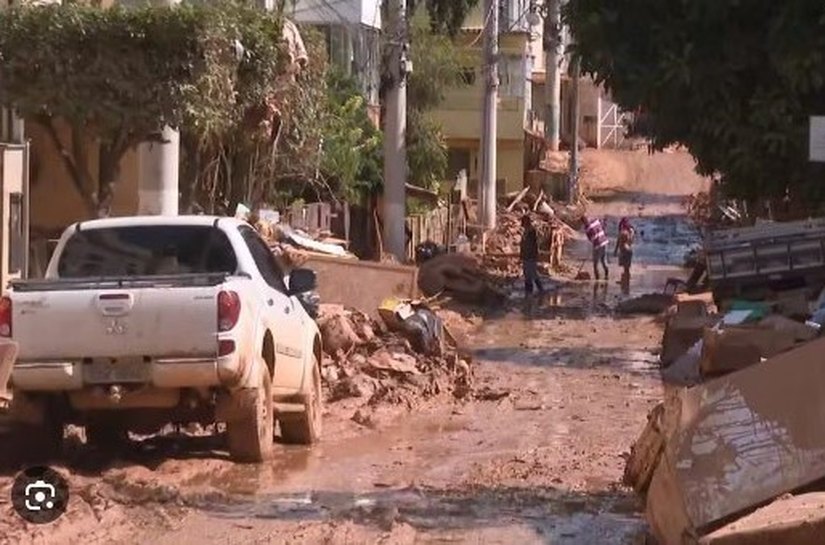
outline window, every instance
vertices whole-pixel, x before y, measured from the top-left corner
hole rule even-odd
[[[96,228],[75,232],[68,240],[64,247],[58,263],[58,276],[65,278],[144,276],[209,273],[235,273],[237,266],[235,253],[226,235],[214,226],[148,225],[140,226]]]
[[[523,56],[519,55],[502,55],[499,65],[499,71],[500,91],[503,96],[516,97],[524,97],[527,83],[527,79],[526,68]]]
[[[250,227],[244,226],[240,226],[239,230],[244,240],[261,275],[269,286],[283,293],[287,292],[283,274],[278,265],[271,250],[261,238],[255,230]]]

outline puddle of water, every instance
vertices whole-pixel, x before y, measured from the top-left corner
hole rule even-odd
[[[297,494],[260,495],[251,500],[243,500],[229,504],[203,506],[204,510],[217,517],[233,519],[252,518],[309,521],[316,520],[345,519],[368,523],[391,524],[397,521],[408,523],[421,532],[463,530],[476,531],[485,527],[501,527],[517,523],[534,527],[538,533],[551,538],[553,543],[617,545],[627,543],[644,531],[644,523],[636,516],[625,511],[616,498],[570,497],[559,491],[545,490],[463,492],[405,488],[360,494],[345,492],[305,492]]]
[[[469,419],[459,417],[436,419],[410,417],[402,420],[395,425],[337,441],[320,443],[312,448],[303,447],[281,446],[271,462],[260,465],[237,465],[217,474],[199,476],[188,484],[215,488],[231,496],[243,497],[260,495],[279,488],[304,488],[323,478],[328,488],[357,488],[357,479],[364,480],[363,486],[371,487],[375,475],[360,470],[375,463],[387,463],[387,452],[406,450],[408,446],[415,445],[417,450],[427,449],[426,455],[437,461],[448,452],[450,445],[443,441],[434,442],[427,439],[434,437],[443,439],[445,434],[459,436],[464,432],[473,433]],[[353,471],[353,463],[358,463],[359,471]],[[439,464],[433,464],[435,470]]]

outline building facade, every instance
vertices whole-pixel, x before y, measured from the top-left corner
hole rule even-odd
[[[319,29],[325,36],[330,63],[346,74],[354,77],[358,82],[373,120],[377,125],[380,112],[379,98],[381,54],[380,50],[381,16],[381,0],[297,0],[287,11],[287,15],[296,22],[311,25]]]
[[[532,102],[532,90],[530,79],[533,70],[530,49],[531,32],[526,16],[529,0],[506,0],[500,3],[499,72],[499,88],[497,138],[497,191],[501,193],[521,188],[524,180],[525,131]],[[485,19],[482,8],[479,4],[468,17],[457,39],[460,46],[471,50],[474,63],[466,67],[465,78],[468,86],[450,90],[439,108],[432,115],[442,126],[449,152],[449,176],[453,178],[463,169],[467,172],[470,187],[476,187],[480,174],[482,122],[482,104],[485,86],[483,74],[483,30]]]

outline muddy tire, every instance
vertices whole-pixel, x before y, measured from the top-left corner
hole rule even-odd
[[[258,366],[261,370],[262,376],[261,385],[256,388],[244,388],[233,395],[239,396],[238,403],[242,409],[237,419],[227,423],[227,433],[229,453],[233,461],[244,463],[258,463],[266,460],[272,455],[274,436],[274,411],[272,393],[271,378],[268,370],[261,360]]]
[[[295,413],[284,413],[279,416],[279,423],[282,440],[287,443],[294,444],[310,445],[319,441],[322,433],[322,422],[323,404],[320,369],[317,358],[313,358],[313,365],[312,386],[303,401],[304,411]]]

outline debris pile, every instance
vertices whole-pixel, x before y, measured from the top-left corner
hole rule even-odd
[[[821,496],[825,479],[825,440],[820,432],[821,413],[825,410],[825,367],[821,364],[825,341],[819,334],[823,319],[816,311],[825,304],[825,290],[813,305],[803,293],[785,292],[760,302],[734,300],[725,305],[725,314],[719,314],[712,293],[674,296],[675,304],[668,311],[661,356],[665,398],[650,414],[647,426],[632,449],[624,474],[624,483],[635,490],[647,504],[646,517],[660,545],[682,545],[684,536],[692,536],[692,542],[706,545],[728,543],[782,543],[786,545],[804,545],[821,542],[821,534],[810,532],[809,523],[825,524],[825,506],[812,506],[810,499]],[[812,508],[805,517],[779,519],[789,506],[799,503]],[[806,486],[813,495],[787,496]]]
[[[687,210],[687,214],[696,225],[708,225],[712,222],[713,214],[713,207],[711,198],[709,193],[705,192],[702,192],[690,195],[685,198],[685,206]]]
[[[424,399],[448,393],[457,398],[463,398],[470,394],[472,376],[470,361],[459,355],[456,348],[443,338],[438,337],[441,325],[425,307],[413,306],[412,314],[391,324],[393,329],[384,321],[375,321],[363,312],[340,305],[321,305],[318,321],[324,344],[325,356],[321,375],[327,388],[328,401],[333,402],[351,398],[361,398],[367,405],[390,404],[404,404],[411,408]],[[422,315],[431,318],[421,320]]]
[[[507,292],[501,284],[502,280],[497,278],[490,274],[484,269],[482,261],[474,255],[461,253],[439,255],[427,261],[420,266],[418,274],[418,285],[425,296],[431,297],[443,294],[451,296],[460,302],[472,304],[495,304],[506,298]]]
[[[243,217],[249,220],[271,249],[283,270],[289,270],[301,267],[313,255],[324,255],[347,259],[358,259],[355,255],[347,251],[343,246],[347,242],[333,237],[331,233],[324,231],[310,234],[263,216],[248,215]]]
[[[566,272],[570,270],[562,258],[565,246],[569,238],[575,236],[575,231],[555,214],[554,209],[544,202],[546,209],[544,213],[522,203],[511,210],[499,209],[496,229],[486,240],[484,260],[484,268],[497,277],[512,277],[521,275],[519,260],[520,244],[522,234],[521,219],[525,214],[529,216],[537,231],[540,254],[540,265],[544,270],[539,271],[548,275],[551,271]]]

